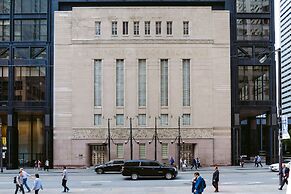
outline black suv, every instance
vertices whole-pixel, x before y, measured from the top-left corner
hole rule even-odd
[[[128,160],[127,162],[126,160],[122,169],[122,175],[125,176],[131,176],[131,180],[136,180],[140,177],[163,177],[169,180],[176,177],[178,173],[177,169],[173,167],[167,166],[165,166],[161,164],[157,161],[151,160]]]
[[[108,162],[107,163],[95,166],[95,172],[99,174],[101,174],[105,172],[121,172],[122,167],[124,164],[124,160],[112,160]]]

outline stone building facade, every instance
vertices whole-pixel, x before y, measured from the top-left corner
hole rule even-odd
[[[132,124],[133,154],[133,159],[154,159],[155,151],[155,145],[153,140],[156,125],[158,144],[156,144],[157,160],[166,164],[171,156],[178,160],[178,137],[180,124],[181,139],[180,156],[190,162],[193,157],[199,157],[203,165],[231,165],[231,111],[229,11],[214,11],[209,7],[82,7],[67,11],[61,11],[55,12],[54,89],[54,165],[89,166],[115,158],[130,159],[130,124]],[[108,147],[110,140],[110,158]],[[110,138],[107,137],[110,130]]]

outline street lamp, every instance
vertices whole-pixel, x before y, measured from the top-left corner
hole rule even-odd
[[[3,151],[2,148],[3,150],[2,137],[2,121],[0,117],[0,161],[1,173],[3,173]]]
[[[178,118],[178,135],[173,142],[172,140],[171,143],[172,144],[178,140],[178,165],[179,163],[178,167],[179,171],[181,166],[180,162],[180,158],[181,146],[181,140],[184,145],[184,142],[181,137],[180,124],[180,115]]]
[[[260,59],[259,60],[260,63],[264,63],[272,54],[277,52],[278,56],[278,67],[277,74],[278,94],[278,100],[277,109],[278,131],[279,151],[279,183],[281,186],[282,182],[282,163],[283,159],[282,144],[282,130],[281,119],[282,111],[281,106],[282,108],[281,91],[281,49],[279,48],[266,54]]]
[[[129,127],[130,131],[130,135],[128,139],[127,140],[126,142],[125,140],[125,144],[127,144],[130,140],[130,157],[132,161],[133,159],[133,139],[138,145],[139,143],[139,141],[136,141],[132,134],[132,119],[130,116],[129,120],[130,118],[130,129]]]
[[[110,162],[111,158],[111,140],[112,142],[112,143],[116,145],[116,144],[111,136],[110,127],[110,120],[112,119],[108,118],[107,120],[108,126],[108,134],[106,139],[104,143],[102,143],[106,145],[106,141],[107,142],[108,148],[108,159]]]
[[[150,142],[149,140],[149,144],[151,144],[154,139],[155,145],[155,152],[154,150],[155,154],[155,160],[157,160],[157,140],[159,140],[159,143],[162,144],[162,140],[161,142],[160,140],[157,133],[157,117],[155,117],[155,131],[153,136],[151,140]]]

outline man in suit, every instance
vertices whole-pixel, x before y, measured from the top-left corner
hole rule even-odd
[[[219,192],[218,189],[219,175],[219,171],[217,166],[215,166],[215,167],[212,179],[212,185],[214,186],[215,190],[214,192]]]
[[[278,175],[282,174],[282,183],[280,187],[279,186],[279,190],[283,190],[282,189],[285,184],[285,182],[288,186],[288,181],[289,173],[290,169],[284,164],[282,166],[282,171],[278,173],[280,174]]]

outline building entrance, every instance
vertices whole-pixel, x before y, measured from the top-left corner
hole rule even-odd
[[[107,150],[105,145],[92,145],[90,146],[91,150],[91,165],[95,166],[95,165],[104,163],[105,161],[106,150]]]
[[[34,162],[39,159],[43,164],[44,162],[44,121],[43,123],[44,118],[43,114],[18,113],[17,117],[18,139],[18,158],[19,166],[34,166]]]
[[[185,158],[188,165],[192,164],[193,157],[195,156],[194,153],[195,144],[182,144],[181,147],[180,157],[184,162]]]

